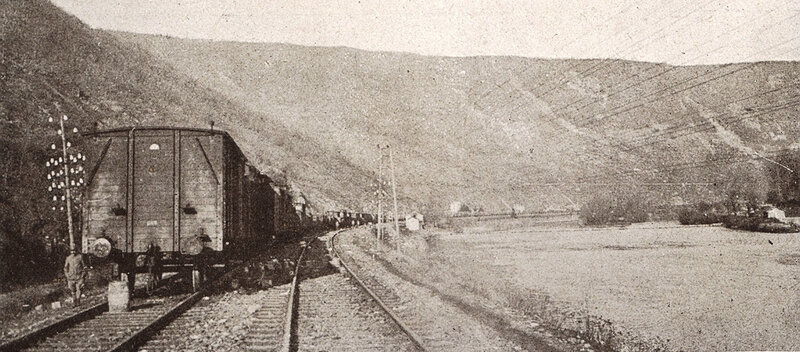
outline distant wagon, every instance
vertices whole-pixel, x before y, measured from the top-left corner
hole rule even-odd
[[[195,285],[201,281],[206,268],[232,261],[256,244],[265,244],[292,230],[297,221],[291,201],[284,192],[276,192],[269,178],[248,164],[242,152],[227,133],[222,131],[180,128],[137,127],[94,132],[88,135],[89,165],[93,165],[83,205],[82,246],[84,252],[115,261],[133,286],[136,272],[143,272],[144,255],[150,245],[158,248],[166,269],[192,268]]]

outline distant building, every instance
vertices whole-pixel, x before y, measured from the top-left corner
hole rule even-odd
[[[408,217],[405,221],[406,228],[410,231],[419,231],[420,229],[420,224],[419,220],[414,217]]]
[[[786,215],[784,211],[775,207],[769,206],[762,208],[762,213],[765,218],[773,218],[781,221],[785,221],[786,219]]]
[[[450,214],[453,216],[457,214],[461,211],[462,207],[462,203],[458,201],[455,201],[450,204]]]
[[[423,215],[418,212],[413,213],[405,217],[405,222],[406,228],[410,231],[419,231],[424,223],[424,219]]]

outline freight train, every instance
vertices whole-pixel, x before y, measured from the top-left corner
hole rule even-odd
[[[378,217],[376,214],[353,212],[346,210],[334,211],[326,211],[325,215],[326,223],[332,227],[339,228],[369,224],[373,224],[377,222]],[[384,223],[386,220],[384,217]]]
[[[92,132],[86,135],[87,163],[91,168],[82,205],[82,252],[117,263],[120,274],[126,276],[130,287],[134,285],[136,273],[145,271],[146,252],[156,253],[167,272],[191,268],[195,289],[203,279],[205,271],[212,266],[221,266],[243,257],[249,250],[296,236],[306,228],[315,225],[304,204],[295,204],[286,187],[278,185],[249,164],[241,150],[226,132],[217,130],[159,127],[130,127]]]

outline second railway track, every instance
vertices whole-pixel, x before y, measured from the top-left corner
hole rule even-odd
[[[313,241],[309,248],[299,270],[299,283],[297,290],[296,322],[292,328],[296,333],[291,342],[290,351],[416,351],[420,350],[404,329],[394,321],[387,311],[352,278],[341,273],[331,264],[324,241]]]
[[[136,289],[135,296],[131,301],[131,310],[126,312],[109,312],[107,302],[98,304],[75,314],[56,321],[26,335],[0,345],[0,351],[127,351],[134,350],[140,345],[202,298],[205,290],[190,294],[186,293],[176,294],[169,292],[177,287],[182,290],[186,290],[185,283],[176,280],[177,275],[164,280],[166,286],[158,289],[164,295],[145,298],[137,296],[143,293],[143,288]]]
[[[72,322],[58,322],[50,326],[48,336],[43,336],[18,344],[4,346],[3,350],[12,351],[115,351],[129,350],[134,347],[135,340],[145,335],[156,326],[167,323],[172,316],[177,314],[188,305],[192,304],[199,294],[191,295],[185,294],[141,300],[137,299],[130,312],[119,312],[97,311],[85,317],[74,318]]]
[[[295,278],[290,286],[277,288],[265,301],[265,305],[255,313],[254,323],[247,338],[247,349],[251,351],[418,351],[423,350],[383,307],[382,303],[377,302],[358,281],[340,271],[330,263],[331,259],[322,240],[315,239],[309,243],[298,263]]]

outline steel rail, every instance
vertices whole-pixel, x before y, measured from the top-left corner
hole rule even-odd
[[[17,351],[31,346],[37,342],[68,329],[77,324],[91,319],[100,314],[108,311],[108,301],[106,299],[101,302],[68,316],[34,330],[4,343],[0,344],[0,352],[6,352]],[[174,281],[177,276],[177,274],[163,280],[160,286],[163,286],[170,282]],[[134,293],[141,292],[144,288],[138,288]]]
[[[148,324],[107,351],[110,352],[133,351],[142,346],[156,334],[189,309],[202,299],[212,285],[211,283],[222,279],[227,275],[235,271],[240,265],[235,265],[212,279],[206,281],[201,288],[201,289],[189,296]]]
[[[81,322],[89,319],[108,310],[108,301],[103,302],[95,305],[52,323],[34,330],[28,333],[4,343],[0,345],[0,351],[5,352],[17,351],[25,348],[33,344],[38,341],[67,329]]]
[[[330,240],[330,246],[331,250],[339,259],[339,263],[367,294],[372,297],[374,301],[378,304],[410,339],[421,351],[428,351],[429,349],[424,346],[422,342],[422,338],[411,330],[377,295],[374,291],[369,288],[355,272],[348,267],[344,258],[338,251],[335,245],[336,237],[344,230],[339,230],[333,234]]]
[[[132,351],[143,344],[159,331],[190,308],[201,299],[206,292],[207,288],[203,288],[188,297],[146,326],[142,328],[129,337],[114,346],[108,350],[109,352]]]
[[[60,332],[68,330],[75,325],[92,319],[108,310],[108,300],[100,303],[23,335],[0,345],[0,352],[11,352],[30,347],[43,340]],[[155,334],[199,301],[207,291],[210,285],[206,285],[200,290],[186,298],[145,326],[112,347],[107,351],[132,351],[146,342]],[[174,275],[164,280],[160,286],[173,282],[180,275]],[[140,291],[144,288],[140,288],[135,291]],[[218,280],[224,274],[217,277]]]
[[[280,351],[285,352],[289,352],[291,349],[292,331],[298,321],[294,317],[295,308],[297,304],[296,298],[298,285],[299,281],[298,278],[300,270],[300,266],[306,250],[310,245],[311,241],[307,241],[300,254],[295,265],[295,269],[287,301],[287,309],[284,328],[283,338]]]

